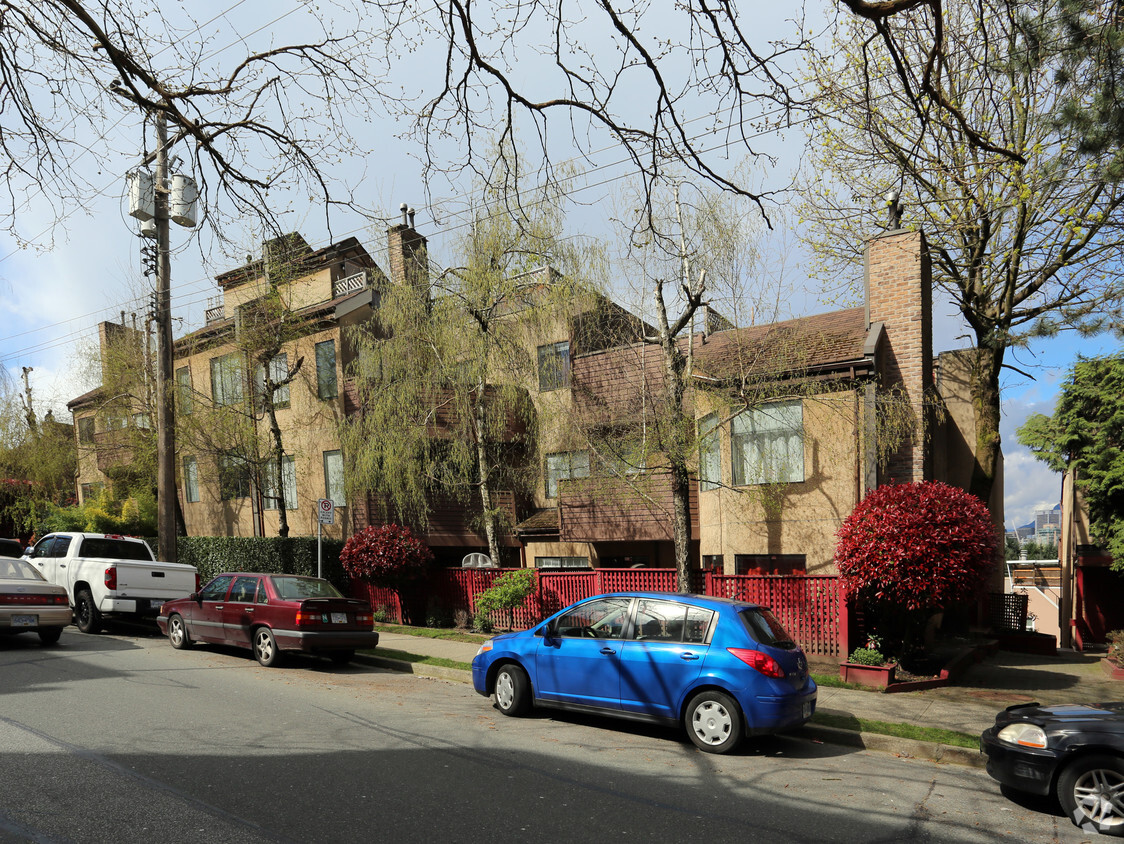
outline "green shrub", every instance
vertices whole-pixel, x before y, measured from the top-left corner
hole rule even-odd
[[[316,576],[317,572],[317,541],[315,537],[298,536],[292,537],[177,537],[178,562],[194,565],[197,569],[204,584],[217,574],[226,571],[268,572]],[[322,540],[322,574],[346,595],[349,590],[349,581],[338,559],[344,543],[338,540]]]
[[[856,648],[850,655],[848,661],[853,664],[871,666],[881,666],[885,664],[886,660],[882,653],[877,650],[870,648]]]
[[[1109,644],[1109,648],[1108,657],[1114,662],[1124,667],[1124,630],[1116,630],[1106,633],[1106,639]]]
[[[506,573],[498,577],[489,588],[479,595],[476,600],[476,616],[478,628],[482,618],[490,619],[491,613],[498,611],[506,611],[508,619],[508,628],[514,627],[514,610],[522,605],[528,596],[534,593],[537,587],[537,579],[535,571],[530,568]]]

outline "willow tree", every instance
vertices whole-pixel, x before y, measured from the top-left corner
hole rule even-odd
[[[340,434],[348,465],[349,496],[375,490],[384,516],[426,528],[430,503],[437,497],[448,497],[479,509],[481,528],[493,561],[500,562],[499,538],[508,512],[496,502],[498,491],[528,492],[539,475],[534,455],[536,420],[528,388],[537,374],[536,348],[579,304],[597,267],[595,253],[561,238],[560,193],[552,192],[539,202],[526,202],[516,210],[499,201],[480,213],[456,246],[459,264],[434,273],[426,266],[407,269],[407,279],[395,279],[383,291],[376,319],[351,333],[358,353],[353,370],[361,411],[346,421]],[[481,207],[502,196],[490,192]]]
[[[1000,377],[1011,350],[1029,346],[1035,338],[1071,328],[1093,333],[1120,317],[1122,284],[1119,254],[1124,242],[1119,225],[1124,192],[1112,179],[1111,158],[1087,153],[1078,130],[1053,119],[1058,95],[1050,67],[1024,61],[1035,22],[1018,17],[1003,0],[986,0],[945,9],[940,21],[944,48],[942,90],[954,108],[924,110],[902,92],[895,72],[903,67],[920,76],[932,46],[934,19],[924,10],[904,11],[885,19],[898,50],[891,56],[880,39],[864,40],[860,30],[844,25],[829,51],[809,66],[821,99],[822,119],[815,125],[803,206],[812,245],[833,280],[848,263],[854,271],[844,277],[856,286],[863,256],[857,234],[900,225],[922,229],[930,247],[934,284],[950,295],[971,331],[975,355],[970,380],[976,435],[972,493],[989,501],[1000,456]],[[1012,154],[983,149],[964,128],[965,122]],[[905,216],[887,215],[885,195],[898,191]],[[1033,11],[1043,18],[1055,13],[1057,3],[1047,2]]]

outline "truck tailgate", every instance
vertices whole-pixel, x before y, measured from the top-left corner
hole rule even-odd
[[[117,570],[117,587],[114,593],[121,598],[158,600],[163,601],[187,596],[196,590],[196,572],[194,567],[184,564],[162,563],[156,564],[128,561],[119,561],[114,564]]]

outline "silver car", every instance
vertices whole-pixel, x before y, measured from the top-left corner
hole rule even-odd
[[[0,557],[0,635],[27,632],[36,632],[43,644],[49,645],[57,643],[64,627],[70,624],[72,615],[66,588],[48,583],[34,567],[23,560]]]

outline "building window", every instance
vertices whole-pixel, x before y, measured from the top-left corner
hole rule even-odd
[[[570,383],[570,347],[569,340],[538,347],[538,363],[539,385],[540,391],[548,391],[568,387]]]
[[[250,488],[250,474],[248,465],[243,459],[234,455],[224,455],[219,458],[220,497],[223,501],[249,497]]]
[[[720,554],[715,555],[702,555],[701,560],[701,569],[704,571],[712,571],[720,574],[724,572],[724,556]]]
[[[95,417],[91,416],[78,418],[78,432],[80,444],[92,445],[94,443],[95,423]]]
[[[185,494],[185,499],[189,504],[200,501],[198,485],[198,469],[196,457],[183,457],[183,479]]]
[[[150,417],[148,413],[137,413],[133,415],[133,426],[138,429],[149,430],[152,428]]]
[[[547,498],[555,498],[558,494],[558,482],[563,480],[589,477],[589,455],[587,451],[547,454],[546,459],[546,470],[545,493]]]
[[[82,503],[85,503],[98,496],[104,490],[104,484],[100,482],[81,484],[81,495]]]
[[[123,430],[128,427],[128,417],[120,413],[111,411],[106,414],[104,418],[104,431]]]
[[[175,373],[176,391],[176,397],[179,412],[184,415],[190,415],[193,410],[193,400],[191,379],[191,375],[189,367],[185,366],[177,369]]]
[[[699,436],[699,482],[701,491],[711,490],[720,486],[721,478],[720,433],[718,427],[718,417],[717,413],[712,413],[699,420],[698,426]]]
[[[801,575],[806,574],[806,556],[802,554],[734,554],[735,573],[739,575]]]
[[[295,458],[291,456],[284,456],[282,462],[282,480],[284,491],[284,505],[286,510],[297,510]],[[265,510],[274,510],[279,509],[279,498],[276,487],[276,460],[270,460],[266,465],[262,484],[264,501],[263,506]]]
[[[280,353],[269,361],[269,378],[275,384],[288,378],[289,374],[287,359],[287,353]],[[273,387],[273,408],[283,408],[290,406],[290,389],[288,383]],[[257,397],[262,401],[264,407],[266,373],[265,366],[259,364],[255,371],[255,384]]]
[[[545,557],[535,556],[535,567],[541,569],[549,569],[554,568],[567,569],[582,568],[587,569],[592,568],[588,557],[583,557],[571,556],[565,557],[561,556]]]
[[[316,344],[317,389],[319,398],[324,400],[337,398],[338,394],[336,363],[336,352],[334,339]]]
[[[768,404],[742,413],[732,419],[731,441],[733,485],[743,485],[804,481],[804,449],[802,403],[798,400]]]
[[[210,360],[211,374],[212,399],[215,406],[223,406],[241,403],[243,396],[242,370],[239,353],[232,353]]]
[[[323,457],[325,484],[325,497],[333,501],[336,508],[346,506],[345,486],[344,482],[342,453],[338,450],[324,452]]]

